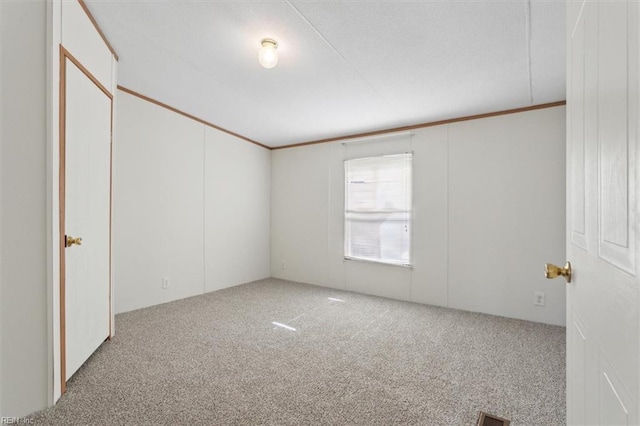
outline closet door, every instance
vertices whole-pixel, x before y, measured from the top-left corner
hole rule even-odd
[[[63,383],[69,379],[91,355],[110,335],[110,205],[112,98],[110,93],[77,62],[62,52],[61,58],[64,62],[61,76],[64,80],[62,96],[61,171],[61,233],[64,237],[61,257],[62,267],[61,306]]]

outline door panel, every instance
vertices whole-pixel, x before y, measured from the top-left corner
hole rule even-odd
[[[639,57],[638,4],[634,1],[568,2],[567,101],[567,226],[567,255],[574,269],[573,281],[567,286],[567,406],[568,424],[578,425],[591,424],[615,425],[638,424],[640,342],[639,338],[637,256],[638,233],[636,188],[638,188],[637,157],[639,109],[638,68]]]
[[[65,168],[65,231],[67,235],[83,238],[82,244],[65,248],[65,297],[66,379],[69,379],[110,334],[110,154],[111,132],[111,99],[84,73],[71,61],[65,58],[66,63]]]
[[[600,187],[600,212],[599,255],[618,268],[634,274],[634,243],[629,234],[633,211],[628,208],[631,202],[633,179],[628,179],[630,155],[629,146],[628,121],[630,111],[628,107],[629,88],[628,81],[628,40],[629,34],[627,22],[628,6],[625,2],[602,4],[598,9],[598,78],[598,172]]]

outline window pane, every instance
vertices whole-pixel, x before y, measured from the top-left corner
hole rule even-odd
[[[410,264],[411,206],[411,154],[398,155],[366,158],[345,161],[346,192],[345,190],[345,257],[363,259],[398,264]]]

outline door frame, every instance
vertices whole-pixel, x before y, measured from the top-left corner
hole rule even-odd
[[[107,90],[91,72],[60,43],[59,94],[59,189],[58,193],[59,211],[59,234],[60,272],[59,288],[60,318],[60,368],[61,394],[66,393],[66,298],[65,287],[66,266],[65,251],[66,247],[65,210],[66,154],[66,79],[67,59],[74,65],[88,78],[109,98],[110,106],[110,129],[109,188],[109,324],[108,340],[112,339],[112,256],[111,252],[112,244],[112,200],[113,150],[113,94]]]

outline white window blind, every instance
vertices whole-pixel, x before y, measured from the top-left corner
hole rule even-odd
[[[384,263],[409,266],[411,262],[411,224],[412,202],[412,153],[345,160],[345,258],[366,260]]]

